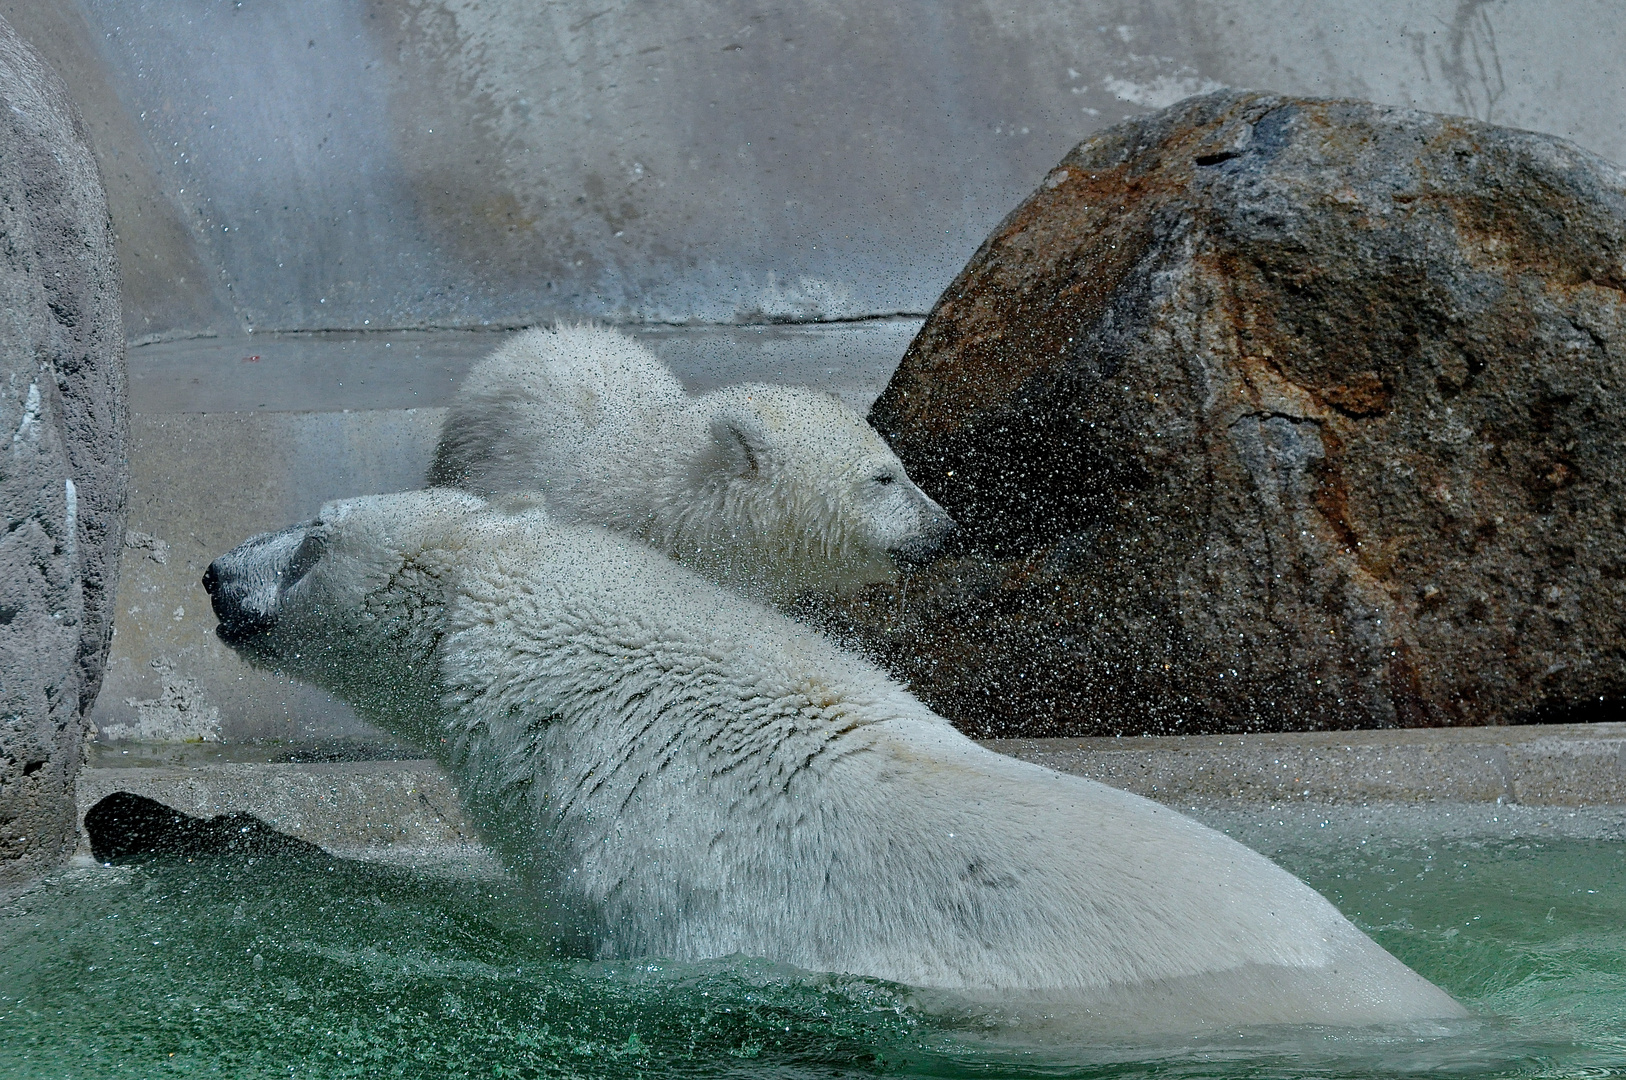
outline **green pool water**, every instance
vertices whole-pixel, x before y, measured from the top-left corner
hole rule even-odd
[[[856,978],[815,975],[743,958],[704,964],[596,964],[557,958],[535,931],[522,896],[501,879],[458,877],[327,858],[167,860],[126,867],[74,869],[0,906],[0,1077],[170,1076],[283,1077],[853,1076],[1084,1077],[1606,1076],[1626,1072],[1626,826],[1612,813],[1463,808],[1319,811],[1317,809],[1205,811],[1203,816],[1301,874],[1386,947],[1472,1008],[1472,1020],[1396,1030],[1258,1029],[1140,1042],[1075,1042],[1052,1031],[1037,1039],[1020,1017],[962,1011],[944,1016],[907,987]]]

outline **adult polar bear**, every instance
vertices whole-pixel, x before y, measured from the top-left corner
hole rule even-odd
[[[1360,1024],[1462,1014],[1451,999],[1383,951],[1310,888],[1241,844],[1149,800],[980,749],[878,669],[803,626],[710,584],[643,545],[593,527],[554,525],[536,504],[500,506],[442,489],[329,503],[313,524],[253,538],[213,564],[205,579],[227,640],[252,657],[324,684],[384,726],[443,753],[481,825],[506,857],[574,916],[589,956],[699,959],[740,953],[965,992],[1064,998],[1099,1023],[1146,1028],[1285,1022]]]
[[[947,513],[910,481],[897,457],[866,422],[832,395],[807,388],[744,383],[691,397],[661,360],[626,334],[599,326],[560,327],[520,333],[471,371],[449,409],[428,478],[431,485],[454,486],[480,494],[540,491],[558,520],[598,524],[640,538],[713,580],[769,602],[784,604],[801,593],[846,591],[891,578],[898,562],[929,557],[955,525]]]

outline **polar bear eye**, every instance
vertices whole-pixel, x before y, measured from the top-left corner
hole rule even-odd
[[[896,477],[889,474],[879,474],[872,478],[874,482],[883,486],[890,485],[896,482]]]

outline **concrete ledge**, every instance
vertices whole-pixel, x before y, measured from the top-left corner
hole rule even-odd
[[[89,858],[90,848],[84,824],[86,811],[115,791],[141,795],[198,818],[245,811],[278,831],[318,845],[335,855],[399,863],[495,863],[464,814],[454,782],[433,762],[424,759],[305,764],[253,762],[212,763],[177,767],[101,767],[80,770],[77,787],[78,854]]]
[[[1532,807],[1626,806],[1626,724],[1577,725],[1121,739],[1107,738],[985,741],[984,745],[999,752],[1132,791],[1185,810],[1197,806],[1400,804],[1520,804]],[[121,766],[109,755],[80,773],[77,790],[80,854],[90,856],[83,823],[86,810],[117,790],[142,795],[199,818],[244,811],[287,834],[316,844],[336,855],[418,866],[449,866],[465,872],[498,873],[497,865],[463,812],[455,784],[433,761],[371,760],[313,764],[229,760],[231,747],[178,749],[173,764],[153,765],[150,755]]]
[[[1499,802],[1539,806],[1626,805],[1626,724],[1596,724],[1171,737],[994,740],[983,743],[991,749],[1062,771],[1094,779],[1173,805],[1220,800],[1338,804],[1357,802]]]

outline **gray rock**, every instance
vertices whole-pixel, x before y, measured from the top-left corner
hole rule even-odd
[[[84,131],[64,85],[4,21],[0,21],[0,428],[0,502],[6,525],[0,537],[0,884],[33,875],[71,852],[75,823],[74,788],[89,707],[95,699],[110,638],[119,554],[124,540],[127,423],[120,279],[102,183]]]
[[[969,548],[891,592],[869,596],[846,612],[854,630],[968,731],[983,735],[1229,731],[1509,723],[1618,717],[1626,680],[1626,490],[1620,477],[1626,398],[1626,196],[1621,169],[1560,139],[1462,119],[1350,102],[1219,92],[1116,127],[1076,147],[995,231],[938,303],[870,416],[919,482],[964,524]]]

